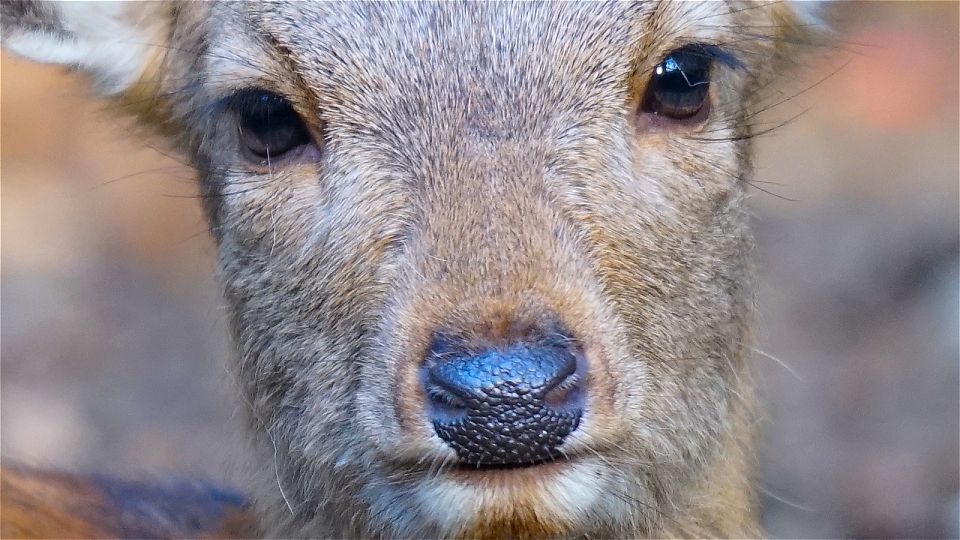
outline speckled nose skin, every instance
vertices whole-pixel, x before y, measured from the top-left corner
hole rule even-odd
[[[438,436],[454,449],[463,465],[480,467],[532,465],[561,457],[559,449],[565,438],[578,427],[583,410],[585,368],[567,339],[557,338],[549,342],[516,344],[507,347],[468,351],[449,340],[435,340],[430,355],[421,372],[427,398],[427,412]]]

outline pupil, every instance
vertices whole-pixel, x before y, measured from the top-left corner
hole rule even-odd
[[[248,126],[260,136],[269,139],[282,140],[281,135],[291,132],[293,126],[296,122],[296,116],[293,110],[279,99],[269,96],[262,96],[259,101],[252,109],[251,113],[247,119]]]
[[[657,74],[660,79],[660,86],[665,91],[684,92],[695,87],[708,84],[709,75],[707,68],[709,64],[703,57],[689,53],[676,53],[665,60],[656,70]]]
[[[259,92],[238,96],[236,105],[241,125],[241,133],[248,149],[257,156],[265,158],[271,156],[276,157],[310,141],[309,135],[299,116],[285,99],[275,94]]]
[[[672,53],[654,68],[649,88],[643,104],[643,110],[655,114],[678,120],[694,117],[703,107],[709,94],[711,61],[708,56],[696,50],[680,49]]]

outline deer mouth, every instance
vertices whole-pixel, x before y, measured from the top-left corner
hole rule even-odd
[[[423,510],[444,526],[460,531],[455,536],[466,537],[504,538],[547,537],[563,536],[576,528],[576,524],[598,505],[602,505],[609,489],[608,482],[610,476],[602,464],[589,458],[568,458],[521,467],[496,466],[490,467],[457,467],[425,480],[418,488],[418,498]]]
[[[569,467],[575,466],[575,460],[568,458],[558,458],[534,463],[516,464],[474,465],[467,463],[459,463],[450,469],[449,473],[451,477],[468,482],[482,482],[512,483],[516,484],[528,481],[536,481],[541,482]]]
[[[439,484],[447,486],[457,493],[466,494],[482,507],[521,504],[537,507],[544,506],[554,508],[565,505],[559,502],[557,494],[571,491],[576,486],[588,486],[597,482],[599,476],[596,463],[591,460],[572,457],[523,466],[511,465],[502,465],[479,467],[468,465],[459,465],[445,471],[436,478]]]
[[[516,464],[512,463],[504,464],[480,465],[474,465],[466,463],[458,463],[454,468],[454,470],[468,473],[473,472],[482,473],[486,472],[507,471],[514,471],[532,469],[545,469],[551,466],[560,466],[560,463],[569,461],[566,457],[527,463],[520,463]]]

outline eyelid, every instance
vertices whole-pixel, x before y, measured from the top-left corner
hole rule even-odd
[[[295,100],[282,93],[269,88],[252,86],[236,90],[220,98],[214,106],[214,110],[221,112],[228,112],[234,114],[243,114],[252,112],[263,102],[262,97],[266,95],[270,96],[274,102],[281,102],[290,107],[297,115],[314,137],[322,130],[323,124],[317,117],[302,113]]]
[[[670,52],[667,56],[679,50],[698,55],[714,60],[718,63],[735,70],[740,71],[746,68],[745,64],[738,58],[738,56],[726,48],[720,45],[704,43],[690,43],[684,44]]]
[[[221,106],[227,109],[237,112],[246,112],[253,109],[262,102],[264,97],[269,97],[273,99],[279,98],[292,106],[289,100],[281,94],[269,90],[254,88],[245,88],[234,92],[221,99]]]

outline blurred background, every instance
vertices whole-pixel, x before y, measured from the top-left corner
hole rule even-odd
[[[766,411],[761,461],[765,525],[772,537],[958,537],[958,478],[960,291],[958,286],[960,181],[958,2],[845,3],[833,5],[840,42],[812,63],[799,88],[813,87],[769,111],[770,122],[801,116],[761,139],[760,177],[753,192],[761,271],[759,305],[761,328],[755,361]],[[88,98],[85,85],[58,71],[2,56],[0,263],[0,453],[2,459],[80,471],[169,472],[237,483],[242,459],[228,371],[229,349],[213,271],[213,251],[200,214],[192,173],[175,159],[137,140],[135,130]]]

